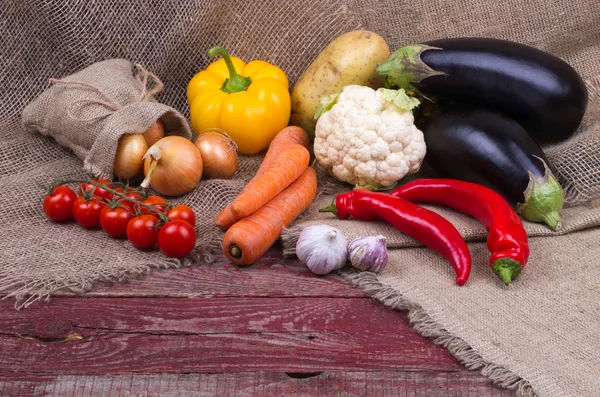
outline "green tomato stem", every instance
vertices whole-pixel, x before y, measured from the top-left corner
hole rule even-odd
[[[239,75],[236,70],[227,51],[224,47],[217,46],[213,47],[209,50],[209,55],[212,59],[217,56],[222,56],[225,62],[229,72],[230,77],[226,79],[221,89],[223,91],[227,93],[233,93],[238,92],[245,91],[252,82],[250,78]]]
[[[95,182],[91,180],[81,178],[81,179],[75,178],[77,179],[68,179],[59,181],[52,184],[54,187],[70,183],[86,183],[91,185],[95,187],[94,189],[98,187],[102,188],[110,193],[114,196],[119,197],[124,200],[130,202],[134,204],[138,207],[143,207],[154,213],[158,216],[159,220],[165,223],[168,222],[168,219],[164,213],[158,210],[151,205],[143,204],[109,187],[109,185]]]

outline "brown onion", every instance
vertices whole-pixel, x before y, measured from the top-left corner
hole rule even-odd
[[[148,147],[154,145],[158,140],[163,138],[165,133],[165,127],[164,123],[160,118],[149,128],[143,132],[143,135],[146,140]]]
[[[159,140],[151,147],[148,150],[144,156],[144,171],[145,179],[140,185],[145,188],[150,187],[160,194],[167,196],[176,196],[184,194],[194,189],[201,178],[203,170],[203,163],[200,153],[194,144],[187,139],[180,136],[169,136]]]
[[[237,144],[222,130],[214,128],[210,128],[199,133],[194,143],[200,152],[203,162],[203,177],[209,178],[229,179],[234,175],[238,168]]]
[[[144,162],[144,155],[148,149],[148,146],[144,137],[142,134],[125,134],[120,137],[115,155],[113,166],[113,173],[119,180],[129,180],[135,177],[141,173]]]

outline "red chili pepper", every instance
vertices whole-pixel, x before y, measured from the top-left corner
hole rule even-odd
[[[320,210],[322,212],[331,212],[341,219],[352,217],[358,220],[372,220],[380,217],[396,228],[433,249],[450,261],[456,273],[456,283],[461,286],[467,281],[471,268],[471,256],[465,241],[453,225],[444,218],[436,213],[402,199],[388,194],[359,189],[339,195],[335,198],[333,203],[329,206]]]
[[[516,212],[501,195],[490,189],[478,184],[451,179],[419,179],[408,183],[392,191],[391,195],[403,198],[412,202],[424,202],[444,205],[474,217],[484,224],[488,232],[487,247],[491,253],[490,264],[494,272],[508,285],[517,277],[527,262],[529,255],[528,237],[521,220]]]

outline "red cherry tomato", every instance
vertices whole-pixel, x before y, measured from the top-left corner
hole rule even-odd
[[[182,258],[188,255],[192,250],[194,248],[196,237],[194,229],[188,222],[177,218],[176,220],[170,221],[162,227],[158,235],[158,247],[167,257]]]
[[[73,216],[78,224],[87,229],[97,228],[100,224],[100,216],[101,210],[106,206],[101,201],[102,199],[98,197],[87,200],[82,196],[78,196],[73,205]]]
[[[84,192],[89,192],[93,194],[93,196],[100,197],[100,198],[109,200],[112,198],[112,194],[108,191],[101,187],[98,187],[94,185],[85,182],[81,184],[80,194],[83,195]],[[90,182],[95,182],[101,184],[107,185],[109,188],[113,188],[108,179],[94,179]]]
[[[110,236],[114,238],[124,238],[127,234],[127,227],[130,220],[134,218],[127,208],[119,207],[111,208],[110,206],[106,206],[101,210],[100,217],[100,224],[103,230]]]
[[[165,199],[161,197],[156,195],[152,195],[141,201],[142,204],[151,206],[155,209],[161,212],[165,212],[167,208],[167,204]],[[142,207],[141,208],[141,212],[142,214],[147,213],[151,213],[151,211],[146,208]]]
[[[167,212],[167,218],[170,220],[180,219],[188,222],[191,226],[195,226],[195,214],[193,210],[187,205],[182,204],[174,207]]]
[[[71,220],[73,217],[73,210],[72,212],[73,205],[77,198],[77,196],[71,188],[67,186],[62,185],[53,189],[51,193],[45,196],[43,200],[43,208],[48,217],[57,222],[65,222]]]
[[[140,249],[149,249],[154,247],[157,241],[159,230],[156,226],[158,218],[153,215],[146,214],[134,218],[130,220],[127,226],[127,237],[134,246]]]

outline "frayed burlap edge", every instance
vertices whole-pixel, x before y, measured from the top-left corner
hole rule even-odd
[[[100,283],[109,284],[120,283],[140,278],[155,270],[180,268],[193,265],[213,263],[216,255],[220,254],[221,248],[220,243],[214,242],[205,247],[198,247],[187,257],[183,259],[178,259],[165,257],[148,263],[142,263],[124,273],[118,270],[111,274],[106,274],[88,279],[68,280],[56,280],[44,281],[34,280],[22,281],[22,277],[15,277],[11,275],[3,275],[0,279],[0,294],[4,295],[1,300],[15,298],[14,308],[18,311],[27,307],[39,301],[50,301],[52,295],[59,291],[65,291],[80,294],[90,292]]]
[[[537,397],[530,384],[530,383],[502,366],[485,361],[469,344],[462,339],[451,334],[428,315],[424,309],[408,300],[392,288],[382,284],[374,273],[361,271],[351,268],[346,268],[337,272],[374,299],[395,310],[408,311],[408,316],[411,326],[421,335],[431,339],[435,344],[443,346],[462,364],[470,370],[478,371],[495,384],[506,389],[515,390],[519,397]]]
[[[436,344],[443,346],[462,364],[470,370],[478,371],[495,384],[506,389],[515,390],[520,397],[537,397],[530,383],[502,366],[485,361],[469,344],[462,339],[451,334],[438,323],[430,317],[422,307],[409,301],[403,295],[392,288],[381,283],[375,273],[357,270],[349,266],[336,272],[354,285],[359,288],[372,298],[395,310],[407,311],[411,326],[421,335],[431,339]],[[281,237],[283,248],[282,255],[286,258],[293,258],[295,254],[295,246],[301,230],[298,226],[285,230]]]

